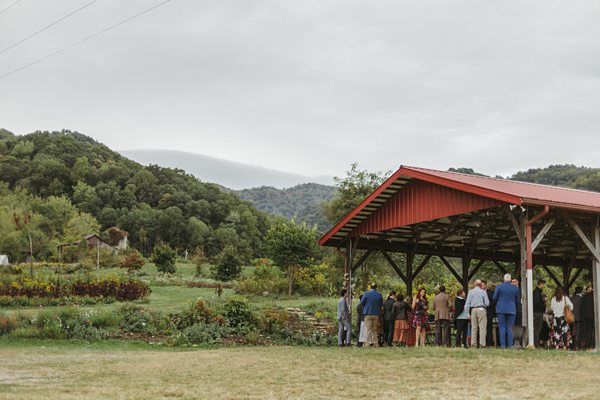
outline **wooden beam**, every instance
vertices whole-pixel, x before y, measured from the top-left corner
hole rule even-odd
[[[354,273],[362,265],[373,252],[374,251],[373,249],[369,249],[364,253],[363,254],[359,260],[353,265],[351,270],[353,274]]]
[[[413,245],[408,241],[369,239],[362,237],[358,245],[357,249],[362,250],[384,250],[390,253],[408,253],[414,250]],[[465,257],[465,248],[462,246],[453,246],[435,247],[431,245],[421,244],[416,252],[415,255],[424,255],[441,256],[457,258]],[[495,249],[488,250],[478,249],[473,253],[473,259],[481,259],[494,260],[512,263],[519,260],[518,246],[512,251],[507,251]],[[565,255],[561,254],[536,254],[534,262],[537,264],[560,265],[564,264]],[[578,265],[588,268],[588,264],[591,266],[593,256],[586,250],[586,257],[577,259]],[[582,242],[577,237],[574,231],[572,237],[577,238],[577,242]],[[519,267],[517,265],[517,273]]]
[[[572,227],[595,258],[597,262],[600,262],[600,253],[592,243],[585,233],[584,233],[580,227],[567,212],[563,211],[562,214],[568,224]]]
[[[562,283],[550,269],[546,265],[542,265],[543,269],[547,272],[551,279],[555,282],[557,286],[561,286],[561,288],[563,284]]]
[[[535,239],[532,243],[532,251],[534,251],[539,244],[543,239],[544,237],[548,232],[557,220],[553,218],[553,219],[549,220],[537,235]]]
[[[500,262],[496,260],[492,260],[494,264],[501,273],[502,271],[502,274],[507,274],[508,272],[500,263]]]
[[[475,275],[479,270],[481,268],[485,261],[484,259],[481,259],[469,274],[468,277],[468,281],[470,281]]]
[[[388,262],[390,265],[396,272],[405,283],[407,283],[407,278],[406,276],[401,270],[398,266],[389,255],[386,251],[382,250],[380,250],[381,253]]]
[[[444,256],[438,256],[438,257],[442,262],[454,276],[458,281],[458,282],[462,284],[463,283],[463,279],[462,278],[456,271],[452,266],[446,259]]]
[[[431,255],[427,255],[421,262],[417,268],[413,271],[411,279],[413,279],[413,281],[416,277],[427,264],[431,258],[432,257]]]
[[[572,286],[579,277],[581,274],[583,270],[583,268],[578,268],[574,275],[570,280],[569,283],[569,287],[573,287]]]
[[[509,208],[508,213],[509,217],[511,221],[513,228],[515,231],[520,242],[523,240],[523,237],[520,225],[519,223],[512,212],[511,212]]]

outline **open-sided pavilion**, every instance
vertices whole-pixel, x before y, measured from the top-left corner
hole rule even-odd
[[[600,344],[600,275],[598,270],[600,263],[600,193],[591,192],[466,174],[405,166],[401,166],[394,174],[320,239],[320,245],[334,247],[344,251],[346,256],[345,272],[351,282],[353,273],[371,255],[379,251],[406,284],[408,293],[412,293],[412,282],[432,257],[438,257],[462,285],[466,289],[485,261],[493,262],[502,273],[509,272],[520,277],[523,290],[523,320],[528,332],[528,345],[533,346],[533,267],[537,266],[545,269],[556,284],[569,289],[584,270],[591,270],[594,290],[596,347]],[[389,254],[394,252],[405,254],[405,265],[398,265]],[[455,268],[447,258],[461,258],[461,268]],[[559,267],[563,274],[554,274],[548,266]],[[424,256],[419,264],[414,263],[416,254]],[[515,268],[506,270],[507,263]]]

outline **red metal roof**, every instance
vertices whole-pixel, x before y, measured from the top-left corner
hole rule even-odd
[[[501,200],[504,195],[513,196],[520,199],[520,203],[514,202],[514,204],[552,205],[562,208],[595,211],[600,211],[600,193],[517,181],[479,176],[467,174],[414,167],[403,166],[399,169],[410,172],[410,176],[452,187],[474,193]]]
[[[401,166],[396,172],[351,212],[344,217],[326,234],[318,242],[323,245],[333,238],[340,239],[348,235],[363,234],[381,229],[389,229],[395,226],[409,225],[411,220],[417,221],[414,216],[400,216],[397,210],[408,205],[409,196],[403,201],[398,193],[411,188],[410,182],[417,180],[494,200],[496,205],[504,203],[519,205],[548,205],[553,207],[595,212],[600,212],[600,193],[523,182],[415,167]],[[444,196],[434,196],[428,202],[433,208],[435,201],[444,202],[450,199],[445,192]],[[429,212],[420,207],[422,212],[420,218],[429,214],[434,218],[443,214]],[[463,206],[468,209],[483,202],[464,197],[473,204]],[[389,209],[394,209],[393,214],[391,218]]]

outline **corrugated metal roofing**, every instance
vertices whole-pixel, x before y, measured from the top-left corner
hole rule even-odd
[[[326,234],[318,241],[322,245],[329,244],[330,239],[336,242],[354,232],[367,233],[362,229],[358,228],[374,213],[399,191],[403,189],[410,181],[414,179],[473,194],[505,203],[517,205],[547,205],[560,208],[596,212],[600,213],[600,193],[522,182],[444,171],[435,170],[417,167],[401,166],[396,172],[358,206],[341,220]],[[441,197],[438,201],[444,201]]]
[[[600,211],[600,193],[566,188],[532,183],[472,175],[446,171],[441,171],[417,167],[403,166],[399,169],[423,173],[429,176],[488,190],[521,198],[521,204],[537,204],[561,206],[561,208],[569,208],[582,210],[587,208],[591,211]],[[494,196],[490,193],[487,193],[489,198]]]

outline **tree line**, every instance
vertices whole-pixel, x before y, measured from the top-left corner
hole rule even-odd
[[[63,209],[71,207],[86,218],[95,220],[100,231],[115,226],[128,231],[130,244],[148,255],[157,243],[165,243],[181,251],[192,251],[201,246],[208,257],[219,255],[225,247],[233,247],[245,262],[259,255],[262,241],[271,221],[271,216],[257,210],[248,202],[240,200],[235,194],[226,192],[214,184],[202,182],[181,170],[153,165],[143,166],[124,157],[92,139],[79,133],[64,130],[59,132],[38,131],[24,136],[17,136],[6,130],[0,130],[0,182],[4,183],[3,196],[11,194],[31,199],[19,205],[23,212],[36,214],[34,203],[48,203]],[[53,240],[68,239],[63,231],[48,236]],[[18,251],[11,245],[1,251]],[[50,250],[40,248],[36,251],[44,255]],[[95,229],[96,225],[92,223],[85,229]]]

